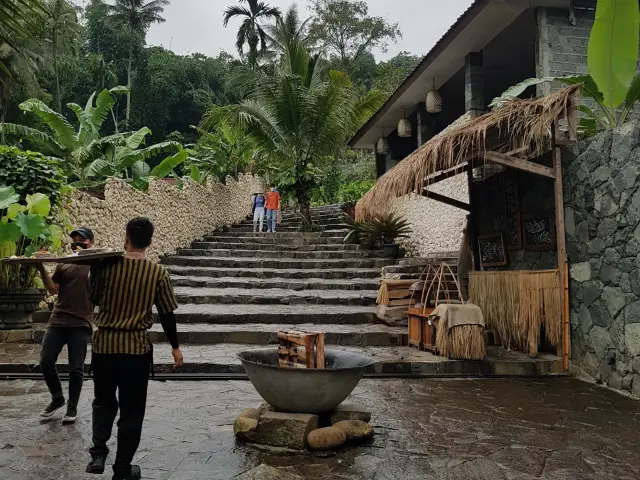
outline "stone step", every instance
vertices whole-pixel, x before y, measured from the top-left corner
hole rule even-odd
[[[289,324],[249,324],[233,325],[191,324],[185,325],[181,324],[178,328],[179,340],[181,344],[246,344],[259,345],[278,344],[277,332],[282,331],[325,332],[325,343],[329,345],[356,346],[401,346],[407,344],[407,335],[406,328],[391,327],[384,325],[367,324],[361,325]],[[157,343],[168,341],[160,325],[155,323],[150,332],[152,342]]]
[[[243,278],[248,277],[269,279],[273,278],[282,279],[352,279],[356,278],[365,279],[379,279],[380,275],[380,268],[365,268],[338,270],[333,268],[323,269],[301,268],[284,269],[266,268],[225,268],[219,267],[185,266],[166,264],[165,266],[170,273],[180,275],[208,277],[230,277]]]
[[[244,248],[224,249],[193,248],[185,249],[178,249],[177,256],[218,257],[218,258],[229,257],[272,258],[307,259],[351,259],[374,258],[384,258],[381,251],[354,250],[338,251],[298,251],[292,250],[276,251],[266,251],[262,250],[246,249],[241,245]]]
[[[377,278],[369,279],[350,279],[346,280],[336,279],[326,279],[313,278],[304,280],[274,278],[268,279],[247,277],[249,278],[225,277],[219,278],[209,277],[172,275],[171,279],[174,287],[195,287],[218,288],[264,288],[283,289],[300,291],[307,290],[342,290],[347,291],[352,290],[357,291],[364,290],[377,292],[379,285],[379,281]]]
[[[278,233],[300,233],[300,227],[293,225],[278,225],[276,229]],[[252,225],[236,225],[232,227],[232,232],[247,232],[254,233],[253,227]],[[263,226],[262,234],[268,233],[266,223]],[[257,233],[261,232],[254,232]]]
[[[314,225],[324,229],[345,229],[349,226],[340,220],[332,220],[321,223],[319,222],[314,222]],[[277,230],[280,231],[299,231],[303,223],[300,222],[291,220],[292,221],[283,221],[277,225]],[[253,230],[253,220],[246,220],[232,227],[237,232],[240,228]],[[263,223],[263,232],[267,231],[266,220]]]
[[[561,358],[547,354],[540,354],[537,358],[531,359],[524,353],[512,351],[508,352],[498,347],[489,347],[487,360],[479,361],[452,360],[406,346],[390,347],[356,347],[334,346],[335,349],[361,354],[373,359],[377,362],[367,369],[367,374],[388,377],[422,376],[437,377],[478,377],[489,376],[542,377],[563,375]],[[237,357],[238,353],[258,347],[245,344],[193,345],[186,344],[181,347],[185,361],[184,367],[174,370],[170,344],[158,343],[154,346],[154,372],[159,373],[174,373],[179,380],[181,374],[243,374],[244,370]],[[39,365],[40,346],[36,343],[2,344],[0,350],[0,374],[28,374],[41,372]],[[68,356],[65,347],[58,358],[58,370],[64,374],[68,373]],[[91,350],[90,345],[85,363],[85,371],[88,371],[91,360]]]
[[[277,324],[308,324],[306,323],[349,325],[374,323],[376,307],[370,306],[315,305],[314,305],[249,305],[183,304],[175,311],[178,323],[231,324],[237,325],[246,323]]]
[[[169,265],[240,268],[247,269],[257,268],[290,269],[298,268],[307,269],[340,269],[363,268],[380,268],[384,266],[393,264],[395,260],[391,259],[380,259],[376,258],[368,259],[262,259],[235,257],[181,256],[173,256],[162,258],[162,264]]]
[[[328,230],[320,232],[279,232],[266,234],[266,232],[259,233],[238,231],[233,229],[226,231],[217,231],[205,236],[208,241],[209,236],[213,238],[220,237],[237,237],[260,238],[268,237],[279,241],[296,239],[311,240],[328,238],[343,239],[347,231],[345,230]]]
[[[344,237],[291,237],[287,238],[283,237],[277,237],[281,234],[253,234],[247,237],[247,233],[239,232],[235,235],[229,235],[205,236],[203,240],[206,242],[217,242],[241,244],[245,243],[256,244],[266,244],[273,245],[294,246],[321,245],[344,245]],[[223,232],[229,234],[233,232]]]
[[[357,290],[294,290],[271,288],[254,288],[250,289],[240,288],[175,287],[175,293],[178,303],[185,304],[211,305],[215,304],[262,305],[346,305],[354,306],[361,305],[375,305],[377,291]]]
[[[255,251],[287,251],[304,252],[327,251],[336,252],[349,251],[347,252],[361,251],[370,252],[362,249],[359,245],[339,243],[340,244],[318,244],[296,245],[272,243],[258,243],[252,242],[248,243],[234,242],[210,242],[194,241],[191,246],[194,249],[206,249],[210,250],[231,249],[247,249]]]

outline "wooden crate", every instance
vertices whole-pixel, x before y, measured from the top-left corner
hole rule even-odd
[[[413,346],[418,348],[421,350],[428,350],[435,351],[435,327],[429,324],[428,318],[435,309],[431,307],[425,307],[421,308],[408,308],[408,342],[409,346]]]
[[[288,332],[278,332],[277,336],[279,343],[278,347],[279,367],[305,368],[314,368],[325,369],[324,344],[324,333],[320,332],[304,332],[290,331]]]

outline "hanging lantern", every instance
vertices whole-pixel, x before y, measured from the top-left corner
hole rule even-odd
[[[397,131],[398,137],[406,138],[407,137],[411,137],[412,135],[412,127],[411,123],[408,118],[402,118],[399,122],[397,126]]]
[[[388,154],[390,150],[389,145],[387,138],[383,137],[380,137],[376,144],[376,153],[384,155]]]
[[[442,97],[439,91],[435,89],[435,78],[434,81],[432,90],[427,93],[425,101],[427,113],[438,113],[442,111]]]

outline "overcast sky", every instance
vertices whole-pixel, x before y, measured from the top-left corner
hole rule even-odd
[[[227,6],[233,4],[235,0],[172,0],[171,4],[165,11],[166,23],[152,26],[147,37],[148,44],[161,45],[180,54],[201,53],[214,57],[222,50],[235,54],[235,36],[240,20],[232,20],[227,28],[222,27],[222,15]],[[389,21],[397,22],[404,36],[395,44],[391,44],[386,54],[376,50],[374,54],[378,60],[387,59],[402,51],[408,51],[413,54],[422,55],[426,53],[465,9],[471,4],[473,0],[367,0],[370,15],[386,17]],[[294,2],[290,0],[264,0],[284,10]],[[297,0],[302,19],[308,17],[307,0]],[[76,0],[80,5],[83,0]]]

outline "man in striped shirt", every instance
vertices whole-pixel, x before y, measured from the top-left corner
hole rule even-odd
[[[104,261],[92,267],[90,277],[90,290],[92,302],[100,309],[93,319],[98,328],[92,339],[92,366],[94,378],[93,423],[93,446],[90,451],[92,457],[86,472],[100,474],[104,472],[106,458],[109,452],[106,444],[110,437],[115,417],[120,407],[120,418],[118,422],[117,451],[113,469],[114,473],[113,480],[136,480],[141,478],[140,467],[130,464],[139,445],[145,412],[149,376],[152,365],[152,347],[147,331],[153,325],[152,306],[156,306],[163,329],[171,345],[176,368],[183,364],[183,357],[179,348],[174,311],[177,305],[168,273],[163,267],[145,258],[145,253],[151,242],[154,229],[152,222],[145,218],[135,218],[126,225],[125,257],[112,260]]]

